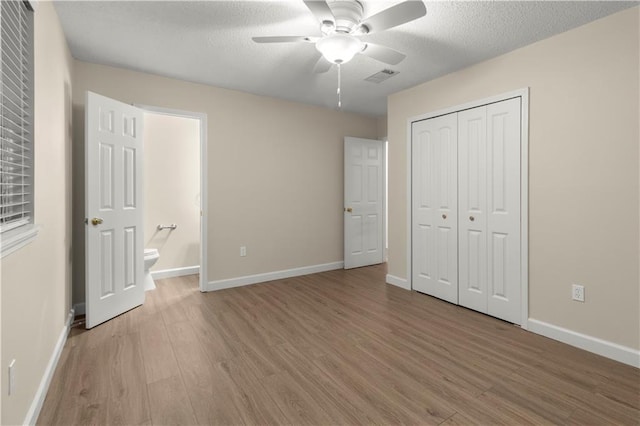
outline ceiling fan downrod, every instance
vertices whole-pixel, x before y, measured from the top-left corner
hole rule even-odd
[[[338,105],[338,109],[341,109],[341,64],[338,63],[337,65],[338,71],[338,86],[337,91]]]

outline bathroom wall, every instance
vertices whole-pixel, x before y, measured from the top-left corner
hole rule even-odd
[[[146,248],[158,248],[161,257],[151,270],[156,271],[163,271],[199,265],[200,233],[200,126],[199,120],[146,112],[144,126],[144,239]],[[157,230],[157,224],[167,225],[172,223],[179,225],[175,230]]]
[[[84,219],[84,197],[83,146],[85,90],[89,90],[125,102],[203,113],[207,115],[208,137],[208,280],[210,281],[343,261],[343,137],[350,136],[376,139],[378,129],[376,118],[173,79],[114,67],[75,61],[74,73],[74,155],[74,218]],[[84,302],[84,228],[74,228],[74,303]],[[247,246],[247,257],[239,257],[239,246]]]
[[[56,12],[49,1],[38,1],[34,19],[34,73],[35,95],[34,112],[35,198],[35,222],[40,228],[37,238],[26,246],[2,258],[0,284],[1,302],[1,376],[0,397],[2,410],[0,424],[5,425],[23,424],[30,409],[57,344],[63,343],[66,336],[66,323],[71,307],[71,123],[72,60]],[[8,365],[12,359],[16,360],[16,382],[15,393],[9,396],[7,392]]]
[[[392,95],[388,98],[389,157],[389,274],[402,279],[407,277],[407,120],[411,117],[526,87],[530,87],[529,110],[529,315],[533,319],[637,350],[640,349],[639,208],[639,123],[640,7],[635,7],[446,76]],[[572,282],[585,285],[585,303],[570,300]]]

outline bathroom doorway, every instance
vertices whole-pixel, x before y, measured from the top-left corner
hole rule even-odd
[[[206,164],[206,118],[205,114],[142,105],[137,105],[145,112],[144,143],[144,197],[144,229],[145,261],[149,258],[149,254],[156,248],[159,256],[150,268],[150,275],[154,280],[188,275],[199,274],[199,288],[202,292],[207,282],[206,263],[207,224],[206,179],[207,173]]]

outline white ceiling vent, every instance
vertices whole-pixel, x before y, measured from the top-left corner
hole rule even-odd
[[[366,78],[365,81],[367,81],[375,83],[380,83],[385,80],[393,76],[398,74],[400,72],[389,69],[383,69],[383,70],[372,75]]]

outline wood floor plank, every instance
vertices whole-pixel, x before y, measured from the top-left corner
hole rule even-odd
[[[339,270],[208,293],[199,292],[197,276],[156,280],[157,289],[146,293],[146,303],[89,331],[75,328],[70,332],[37,423],[56,425],[95,424],[247,424],[251,425],[306,424],[320,425],[391,424],[599,424],[640,425],[640,370],[528,332],[510,324],[415,292],[386,285],[384,265],[350,270]]]
[[[308,393],[297,383],[291,377],[287,372],[272,375],[261,379],[261,383],[267,390],[276,404],[288,419],[288,423],[298,425],[327,425],[335,423],[324,409],[318,405],[312,396]]]
[[[212,364],[200,344],[200,340],[189,322],[180,322],[169,325],[167,329],[181,372],[182,377],[186,388],[186,392],[197,420],[201,424],[238,424],[243,423],[243,416],[233,403],[232,390],[222,371]]]
[[[146,383],[149,384],[156,381],[179,375],[179,369],[167,332],[166,327],[160,314],[157,314],[155,320],[144,323],[140,328],[139,337],[140,335],[141,351],[144,361],[144,370],[146,374]]]
[[[144,368],[141,351],[139,334],[135,333],[116,337],[110,346],[110,364],[109,403],[107,407],[107,425],[120,425],[141,424],[151,420]]]
[[[180,375],[175,375],[170,377],[158,380],[148,384],[149,402],[152,420],[153,424],[160,425],[191,425],[197,423],[190,401],[187,395],[186,389]]]

